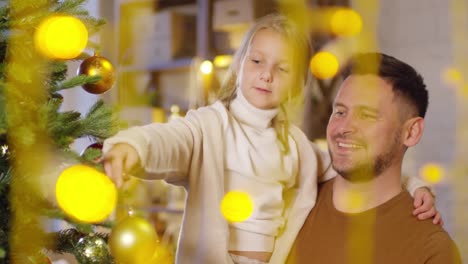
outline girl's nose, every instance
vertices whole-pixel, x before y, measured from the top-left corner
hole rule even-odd
[[[272,75],[270,69],[266,69],[261,73],[260,78],[261,80],[269,83],[272,81]]]

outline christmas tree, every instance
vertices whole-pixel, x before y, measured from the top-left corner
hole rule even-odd
[[[85,69],[78,76],[67,77],[67,63],[71,47],[56,35],[53,44],[59,44],[63,56],[49,56],[53,48],[45,47],[46,53],[39,51],[45,46],[38,41],[50,41],[50,36],[38,36],[38,30],[42,22],[54,15],[62,17],[78,19],[86,28],[90,36],[105,22],[90,16],[83,7],[85,0],[14,0],[0,2],[0,204],[0,263],[50,263],[47,257],[48,251],[73,254],[81,263],[113,263],[105,244],[108,236],[99,233],[95,233],[97,222],[85,223],[65,214],[50,198],[55,196],[53,184],[59,171],[64,169],[66,164],[80,164],[102,169],[96,160],[101,154],[99,147],[91,147],[81,154],[76,153],[70,146],[76,138],[89,137],[98,143],[116,132],[118,128],[114,111],[99,99],[84,116],[74,111],[60,111],[61,104],[67,99],[60,94],[60,90],[85,87],[88,92],[99,93],[110,88],[107,76],[89,74]],[[44,228],[44,219],[61,219],[71,224],[73,228],[54,233],[47,233]],[[100,58],[80,52],[71,59],[79,61]],[[84,35],[87,43],[89,35]],[[94,250],[89,254],[89,246]],[[98,225],[109,225],[102,222]]]

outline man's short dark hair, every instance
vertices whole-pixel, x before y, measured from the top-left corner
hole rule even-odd
[[[387,81],[392,85],[394,93],[398,96],[400,96],[412,106],[417,111],[417,115],[424,118],[428,107],[428,92],[422,76],[411,66],[391,56],[382,53],[373,52],[369,53],[358,53],[352,57],[343,71],[344,77],[345,78],[352,74],[364,75],[365,74],[371,74],[376,75]]]

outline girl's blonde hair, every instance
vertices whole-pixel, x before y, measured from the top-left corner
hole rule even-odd
[[[288,51],[293,63],[291,72],[296,75],[295,81],[289,89],[287,98],[280,106],[281,112],[273,120],[273,125],[277,132],[277,134],[285,152],[289,152],[288,136],[289,124],[289,117],[287,113],[295,112],[302,107],[303,101],[303,92],[310,76],[308,68],[310,57],[310,45],[308,33],[300,29],[305,28],[299,26],[282,14],[274,13],[265,16],[259,19],[246,33],[239,49],[235,52],[232,63],[226,75],[226,78],[220,90],[219,98],[229,110],[231,101],[237,96],[236,92],[238,84],[238,77],[237,73],[245,56],[253,38],[258,31],[264,29],[272,29],[281,34],[288,43],[290,47]]]

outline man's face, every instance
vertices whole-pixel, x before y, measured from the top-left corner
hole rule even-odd
[[[327,127],[327,140],[333,167],[342,177],[353,182],[361,182],[370,180],[379,175],[389,167],[396,164],[398,159],[402,157],[404,150],[402,142],[402,122],[398,113],[400,104],[393,93],[391,84],[375,75],[351,75],[342,84],[334,102],[333,111]]]

